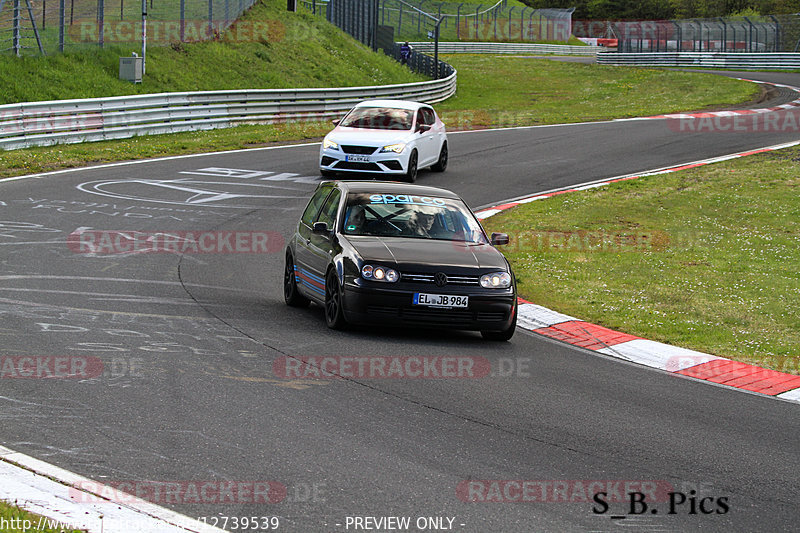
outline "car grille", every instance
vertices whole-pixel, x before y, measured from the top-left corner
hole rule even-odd
[[[480,284],[478,276],[465,276],[447,275],[447,281],[446,285],[477,286]],[[427,283],[434,284],[434,274],[414,273],[401,273],[401,280],[404,281],[419,283]]]
[[[368,155],[373,153],[378,149],[375,147],[366,146],[344,145],[339,146],[343,152],[349,154],[355,154]]]
[[[328,156],[323,156],[321,160],[321,165],[324,166],[328,166],[332,164],[332,163],[336,161],[336,159]]]
[[[507,319],[507,314],[503,312],[475,312],[467,310],[427,308],[422,307],[414,308],[401,308],[389,306],[368,306],[366,310],[369,315],[391,318],[401,318],[408,321],[430,324],[459,324],[470,325],[476,322],[484,322],[503,321]]]
[[[369,162],[355,162],[339,161],[335,166],[336,169],[349,170],[358,170],[363,171],[382,172],[383,169],[375,163]]]

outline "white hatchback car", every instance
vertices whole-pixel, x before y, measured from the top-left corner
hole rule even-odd
[[[397,100],[367,100],[358,104],[344,116],[324,139],[320,149],[320,171],[323,176],[330,177],[347,173],[372,173],[399,178],[404,181],[415,182],[418,168],[430,167],[433,171],[442,172],[446,169],[448,161],[448,145],[445,127],[431,106],[417,102]]]

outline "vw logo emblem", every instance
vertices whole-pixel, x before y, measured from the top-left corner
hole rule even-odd
[[[434,276],[434,280],[437,286],[441,287],[446,285],[447,281],[447,276],[445,273],[441,272],[437,272]]]

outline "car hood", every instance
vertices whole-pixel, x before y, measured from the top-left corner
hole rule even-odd
[[[414,134],[409,130],[388,130],[357,128],[337,127],[326,137],[340,144],[348,145],[371,146],[379,147],[402,142],[407,142],[413,138]]]
[[[440,240],[408,238],[361,236],[348,236],[349,242],[365,262],[378,262],[388,266],[395,265],[400,271],[411,272],[427,272],[440,271],[450,273],[471,271],[485,273],[489,271],[507,271],[507,264],[503,255],[491,245]]]

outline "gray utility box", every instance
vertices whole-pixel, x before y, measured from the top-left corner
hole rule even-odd
[[[120,57],[119,66],[119,79],[137,83],[142,83],[142,77],[143,57]]]

